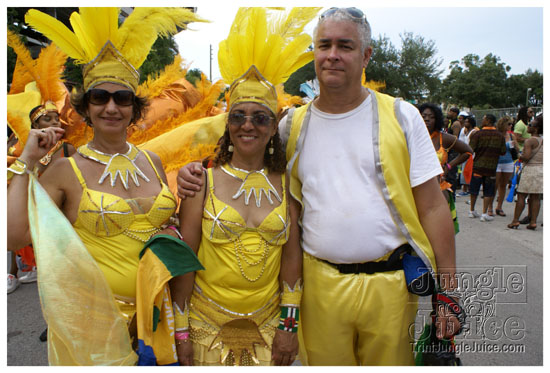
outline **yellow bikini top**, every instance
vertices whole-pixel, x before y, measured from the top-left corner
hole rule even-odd
[[[265,241],[271,245],[282,245],[288,240],[289,230],[289,218],[286,200],[285,185],[285,175],[282,173],[282,178],[283,196],[281,204],[275,208],[268,214],[257,228],[247,227],[245,221],[237,210],[217,198],[214,193],[214,189],[212,169],[207,169],[209,191],[203,212],[202,225],[202,234],[214,243],[224,243],[232,241],[240,237],[243,232],[247,231],[256,231]]]
[[[122,233],[128,229],[134,221],[136,215],[129,204],[135,202],[135,199],[125,199],[116,195],[104,192],[88,189],[85,181],[72,156],[69,160],[75,173],[79,180],[83,190],[81,200],[79,205],[78,216],[75,225],[79,222],[87,231],[98,236],[104,237],[111,237]],[[167,185],[163,182],[147,152],[143,152],[152,166],[162,187],[161,191],[154,199],[154,203],[147,213],[143,214],[152,226],[158,228],[170,218],[175,210],[177,205],[176,199],[170,191]]]

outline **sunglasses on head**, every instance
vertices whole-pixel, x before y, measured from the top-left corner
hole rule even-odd
[[[364,14],[361,10],[354,7],[343,8],[333,7],[326,11],[321,14],[320,19],[322,19],[326,17],[328,17],[340,10],[344,11],[345,12],[353,18],[360,21],[365,21],[366,23],[366,18]]]
[[[248,116],[243,113],[231,113],[228,117],[229,124],[234,125],[240,126],[244,124],[249,118],[254,126],[266,126],[270,124],[272,117],[263,113],[256,113],[252,115]]]
[[[133,105],[134,101],[134,93],[129,90],[121,90],[113,92],[108,91],[103,89],[93,88],[95,89],[90,89],[87,93],[90,103],[97,105],[103,105],[108,103],[112,96],[116,105],[123,106],[129,106]]]

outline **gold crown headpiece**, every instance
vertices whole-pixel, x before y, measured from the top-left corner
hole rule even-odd
[[[302,7],[292,8],[290,12],[282,12],[282,8],[270,8],[252,7],[250,8],[240,8],[235,17],[228,38],[219,44],[218,60],[222,76],[226,83],[231,82],[229,97],[229,108],[236,103],[248,101],[256,102],[266,105],[274,114],[278,113],[276,86],[285,82],[293,72],[313,60],[313,52],[307,50],[312,41],[311,36],[302,32],[304,27],[315,18],[321,7]]]
[[[66,91],[61,78],[67,56],[53,44],[42,49],[37,59],[33,59],[28,49],[21,41],[18,35],[8,29],[7,36],[7,43],[17,55],[17,59],[9,92],[7,98],[8,125],[23,144],[26,142],[32,121],[49,111],[58,111],[56,104],[63,100]],[[40,105],[42,106],[33,113],[32,118],[28,117],[31,110]]]
[[[33,123],[41,117],[49,112],[58,112],[57,106],[51,101],[46,101],[46,102],[33,112],[30,118],[31,122],[32,123]]]
[[[139,74],[137,70],[145,60],[151,48],[158,36],[167,36],[178,32],[178,27],[185,29],[188,22],[207,22],[194,14],[191,10],[177,7],[167,8],[135,8],[119,28],[118,23],[119,8],[114,7],[80,7],[78,13],[74,12],[70,17],[70,22],[74,32],[70,30],[58,20],[35,9],[31,9],[25,16],[25,20],[29,25],[49,38],[79,64],[83,64],[84,86],[85,91],[102,82],[111,82],[124,85],[136,93],[139,82]]]

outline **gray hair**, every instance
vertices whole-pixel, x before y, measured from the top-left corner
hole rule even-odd
[[[325,16],[321,15],[320,19],[314,29],[313,34],[313,39],[315,43],[317,39],[318,27],[324,22],[329,19],[336,21],[346,21],[355,23],[357,25],[357,29],[360,38],[362,51],[363,53],[371,44],[371,28],[369,23],[366,19],[366,16],[361,19],[354,17],[347,12],[345,8],[341,8],[330,13]]]

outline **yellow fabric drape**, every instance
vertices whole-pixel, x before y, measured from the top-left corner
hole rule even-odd
[[[138,357],[132,349],[126,322],[117,309],[113,295],[100,269],[88,252],[69,222],[37,181],[35,176],[29,175],[29,186],[28,210],[30,229],[38,270],[38,286],[43,316],[48,325],[48,353],[50,365],[135,365]]]

